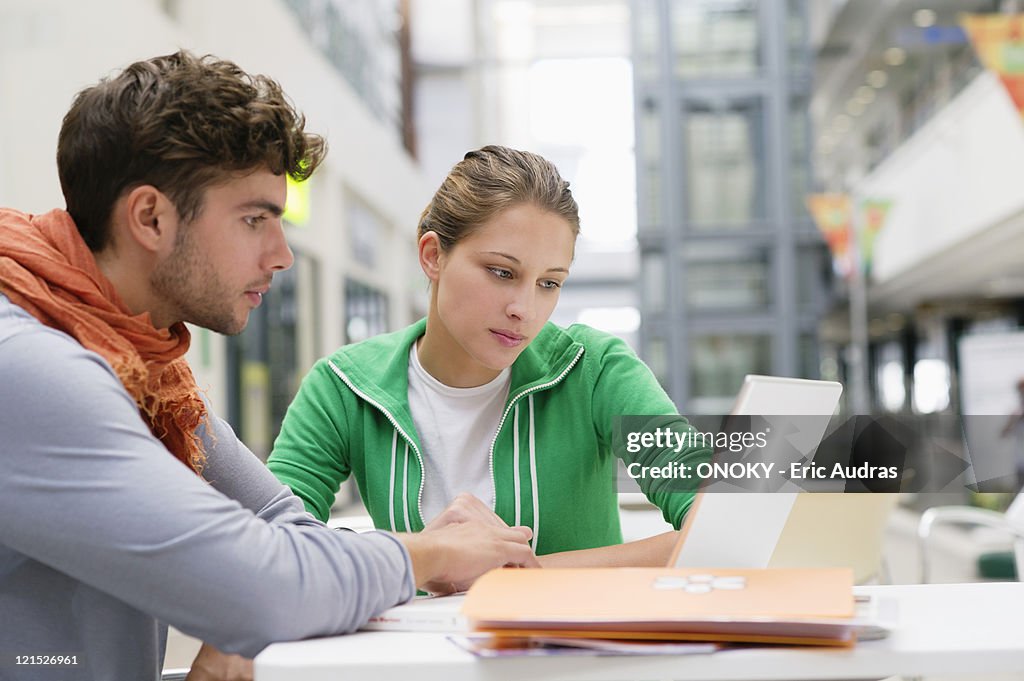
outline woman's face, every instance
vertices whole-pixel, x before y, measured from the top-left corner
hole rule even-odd
[[[502,211],[457,243],[448,252],[436,251],[436,268],[424,263],[424,268],[434,287],[431,314],[436,317],[428,325],[428,334],[437,332],[449,364],[453,368],[462,367],[460,383],[485,382],[510,365],[535,337],[552,314],[573,258],[575,237],[570,223],[561,216],[530,204],[521,204]]]

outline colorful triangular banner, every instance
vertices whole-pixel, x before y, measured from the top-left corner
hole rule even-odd
[[[1024,114],[1024,14],[963,14],[961,18],[961,22],[982,64],[999,77],[1019,113]]]
[[[874,245],[878,235],[884,226],[885,221],[892,206],[892,201],[887,199],[865,199],[860,204],[863,220],[860,231],[860,253],[863,273],[869,276],[873,262]]]
[[[817,227],[822,234],[832,254],[834,272],[844,278],[849,277],[853,268],[850,250],[851,208],[850,198],[847,194],[831,193],[807,195],[806,205]]]
[[[833,268],[837,275],[847,279],[852,273],[854,268],[854,255],[851,251],[851,235],[853,215],[852,210],[853,202],[848,194],[837,193],[809,194],[805,202],[815,223],[828,245],[833,258]],[[888,199],[868,198],[857,202],[861,220],[858,245],[863,274],[870,273],[874,257],[874,245],[879,233],[882,229],[892,206],[892,201]]]

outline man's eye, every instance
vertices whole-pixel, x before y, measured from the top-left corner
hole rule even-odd
[[[243,219],[249,226],[253,227],[257,227],[261,224],[266,220],[266,216],[248,216]]]

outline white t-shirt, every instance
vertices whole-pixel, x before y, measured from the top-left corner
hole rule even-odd
[[[424,484],[422,498],[422,511],[424,522],[429,523],[460,493],[469,491],[493,509],[494,487],[490,469],[489,452],[509,392],[511,371],[508,367],[491,381],[483,385],[470,388],[457,388],[445,385],[429,374],[419,362],[417,348],[414,342],[410,351],[408,378],[408,396],[412,418],[422,446]]]

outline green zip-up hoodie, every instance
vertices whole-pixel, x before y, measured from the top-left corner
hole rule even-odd
[[[507,524],[530,526],[534,532],[534,549],[538,555],[614,544],[622,542],[616,495],[617,463],[611,447],[615,418],[624,415],[676,415],[676,408],[648,368],[621,339],[580,324],[564,329],[548,322],[512,365],[509,395],[490,452],[496,512]],[[353,474],[363,500],[377,528],[395,531],[420,531],[428,519],[421,518],[422,450],[408,404],[408,361],[411,345],[425,332],[425,319],[402,330],[343,347],[314,366],[287,412],[267,466],[302,499],[312,514],[325,521],[341,482]],[[675,491],[661,479],[638,480],[642,489],[673,526],[678,529],[693,499],[692,493]],[[711,459],[710,449],[697,447],[670,453],[672,461],[694,463]],[[693,430],[682,416],[671,424],[675,431]],[[646,463],[660,460],[648,450],[636,457]]]

